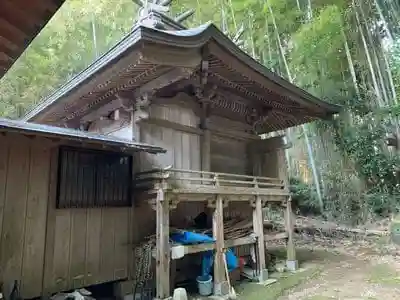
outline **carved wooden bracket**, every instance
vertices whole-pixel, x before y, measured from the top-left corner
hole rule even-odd
[[[267,199],[262,199],[262,206],[263,208],[267,207],[268,203]]]
[[[216,91],[218,87],[218,86],[214,84],[204,84],[206,85],[201,84],[197,86],[195,86],[195,95],[199,102],[200,103],[209,103],[211,106],[213,103],[212,99],[216,96]]]
[[[260,109],[252,108],[250,113],[246,116],[246,120],[248,124],[252,126],[252,128],[253,132],[257,133],[257,130],[259,126],[266,122],[269,117],[271,112],[273,111],[272,107],[263,107]]]
[[[216,199],[208,199],[207,202],[207,207],[210,208],[211,208],[215,209],[216,207]],[[228,207],[229,201],[228,199],[224,198],[223,197],[222,203],[223,201],[223,206],[224,208]]]
[[[180,199],[179,201],[178,197],[170,197],[168,198],[169,204],[170,211],[171,210],[176,209],[178,204],[180,203]]]
[[[256,197],[252,197],[249,201],[250,205],[252,208],[256,208]],[[267,207],[268,203],[267,199],[266,198],[262,198],[261,201],[261,205],[263,208]]]
[[[165,179],[169,177],[169,174],[164,174],[162,175],[164,179],[160,180],[154,184],[154,188],[157,189],[161,189],[166,190],[168,186],[168,185]]]
[[[209,199],[207,202],[207,206],[208,208],[212,208],[215,209],[216,207],[216,200],[214,199]]]
[[[166,199],[163,201],[168,201],[169,205],[168,206],[169,210],[173,210],[177,208],[177,206],[180,202],[180,200],[176,197],[166,196]],[[148,202],[153,210],[156,210],[157,204],[157,200],[156,199],[152,199],[148,201]]]
[[[133,116],[134,120],[132,120],[136,123],[142,120],[145,120],[149,118],[149,109],[151,102],[151,98],[154,94],[154,92],[147,92],[143,94],[136,98],[136,100],[134,104],[134,112]]]
[[[200,84],[200,85],[194,87],[195,89],[195,95],[200,106],[201,114],[200,118],[201,120],[201,125],[200,123],[201,128],[206,129],[207,127],[207,123],[206,125],[207,120],[211,114],[211,110],[214,108],[215,104],[213,100],[216,97],[217,93],[216,94],[217,87],[216,85],[208,84],[202,85],[204,84]]]
[[[205,86],[207,83],[209,72],[208,73],[209,65],[209,61],[207,60],[202,60],[201,65],[200,86]]]

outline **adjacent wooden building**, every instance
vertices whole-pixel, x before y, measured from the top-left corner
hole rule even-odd
[[[85,286],[127,278],[132,239],[131,230],[134,226],[132,199],[132,154],[137,152],[156,153],[165,152],[162,148],[137,143],[129,140],[43,125],[0,119],[0,279],[4,297],[8,296],[13,283],[17,280],[22,298],[32,298],[77,287]]]
[[[338,107],[323,102],[271,72],[245,53],[215,26],[211,24],[188,30],[182,24],[151,8],[146,8],[139,23],[116,45],[86,69],[58,90],[25,117],[25,121],[78,129],[121,137],[137,142],[156,145],[167,150],[164,154],[153,155],[143,151],[134,155],[133,203],[132,210],[107,208],[98,213],[86,208],[54,209],[55,225],[46,227],[64,234],[71,243],[63,245],[58,234],[50,255],[59,259],[50,258],[52,271],[43,273],[53,279],[44,282],[60,290],[90,284],[89,278],[101,280],[131,279],[135,271],[135,264],[129,251],[120,259],[115,254],[130,237],[135,244],[148,235],[156,232],[156,298],[163,299],[171,295],[170,267],[176,246],[169,243],[170,225],[181,228],[200,213],[206,210],[212,214],[214,243],[201,246],[184,246],[185,255],[215,248],[214,280],[215,294],[223,294],[225,279],[223,264],[223,252],[226,247],[254,245],[259,255],[257,270],[261,277],[266,268],[265,245],[269,239],[284,238],[288,240],[288,267],[294,268],[296,263],[292,234],[291,208],[284,150],[286,146],[281,136],[262,140],[260,134],[281,130],[315,120],[328,118],[338,111]],[[275,237],[264,236],[262,208],[269,203],[281,204],[287,212],[287,232]],[[226,239],[224,233],[224,221],[235,216],[249,217],[253,222],[253,234],[239,239]],[[88,236],[92,222],[97,225],[94,233],[105,237],[99,250],[92,247],[93,242]],[[92,262],[88,251],[93,251],[101,261]],[[79,206],[83,200],[74,196],[74,203]],[[71,258],[81,261],[79,265],[71,264]],[[110,261],[100,251],[109,251]],[[118,226],[119,236],[114,232]],[[32,294],[39,293],[38,287]],[[39,291],[44,292],[47,286]]]

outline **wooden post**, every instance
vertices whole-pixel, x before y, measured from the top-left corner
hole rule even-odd
[[[257,237],[257,243],[255,246],[257,250],[258,254],[258,263],[257,261],[258,268],[257,272],[259,277],[259,281],[263,281],[267,279],[268,273],[266,267],[266,262],[265,257],[266,259],[265,249],[263,215],[262,204],[262,200],[260,196],[255,196],[255,202],[253,206],[253,230]]]
[[[285,214],[285,219],[286,229],[288,234],[287,249],[287,258],[288,262],[291,261],[296,261],[296,258],[295,247],[293,238],[294,226],[291,199],[289,198],[287,202]],[[294,266],[293,264],[294,270],[298,267],[295,265]],[[288,268],[292,269],[293,271],[293,268]]]
[[[286,230],[288,235],[287,246],[287,260],[286,265],[289,270],[294,271],[298,268],[298,263],[296,259],[295,247],[293,237],[294,228],[293,215],[291,203],[291,196],[286,203],[285,218]],[[287,163],[285,155],[284,149],[278,149],[277,157],[278,157],[279,178],[283,181],[285,190],[289,191],[289,180],[287,170]]]
[[[253,246],[255,247],[255,253],[258,253],[258,261],[256,262],[258,266],[257,272],[258,280],[261,281],[265,281],[268,277],[268,271],[266,267],[266,253],[264,235],[264,218],[263,205],[261,197],[257,195],[251,203],[253,210],[253,231],[257,237],[257,244]],[[262,171],[263,161],[261,151],[263,151],[254,145],[250,149],[250,157],[251,161],[252,173],[255,176],[263,176]],[[254,187],[257,188],[258,186],[257,179],[254,179]]]
[[[170,256],[169,233],[169,202],[165,195],[164,189],[165,187],[164,179],[158,188],[157,194],[156,205],[156,231],[157,235],[156,246],[156,291],[157,299],[164,299],[170,297]]]
[[[210,157],[211,134],[210,130],[206,128],[206,129],[203,130],[203,134],[201,138],[201,165],[202,171],[210,171],[211,164]]]
[[[214,295],[223,295],[230,291],[224,291],[223,284],[226,280],[225,278],[224,253],[224,231],[223,212],[223,208],[224,204],[222,195],[216,195],[215,205],[212,205],[214,209],[213,216],[213,237],[215,241],[214,269]],[[219,175],[215,175],[214,180],[214,184],[219,187],[218,176]]]
[[[216,200],[215,207],[213,215],[213,237],[215,240],[215,247],[214,270],[214,295],[221,295],[225,294],[223,288],[223,283],[226,281],[225,276],[224,257],[223,253],[224,249],[224,235],[223,212],[223,199],[221,195],[217,195]]]
[[[210,112],[210,108],[209,103],[205,102],[203,98],[201,98],[200,100],[199,98],[201,108],[200,121],[200,127],[203,131],[203,135],[201,137],[201,170],[204,171],[210,171],[211,167],[211,158],[210,154],[211,140],[211,133],[209,129],[208,119]]]

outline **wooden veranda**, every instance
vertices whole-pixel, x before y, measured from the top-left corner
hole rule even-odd
[[[214,295],[227,295],[227,288],[224,264],[224,251],[228,248],[246,245],[254,245],[258,259],[256,271],[260,280],[267,280],[267,274],[263,275],[267,271],[265,247],[267,242],[276,239],[287,239],[287,253],[288,267],[296,267],[296,262],[295,248],[293,240],[293,226],[291,201],[285,172],[282,168],[281,178],[276,178],[212,172],[165,168],[146,171],[138,173],[135,179],[137,189],[141,190],[141,200],[146,199],[156,212],[157,219],[156,257],[156,283],[157,299],[167,298],[171,293],[170,288],[171,260],[180,258],[185,255],[212,250],[215,250],[214,265]],[[206,202],[208,207],[213,210],[212,234],[215,242],[191,245],[174,245],[170,243],[170,211],[176,208],[182,202]],[[246,237],[226,240],[224,236],[224,209],[232,202],[248,203],[252,208],[253,234]],[[263,207],[272,202],[285,208],[286,232],[273,235],[264,235],[264,220]]]

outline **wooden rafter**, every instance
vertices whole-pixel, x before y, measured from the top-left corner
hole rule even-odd
[[[238,94],[241,98],[246,99],[251,99],[258,102],[260,106],[269,106],[275,109],[289,113],[293,113],[294,111],[298,114],[302,114],[307,115],[307,110],[303,108],[294,107],[285,105],[277,101],[265,98],[254,92],[249,90],[241,85],[234,82],[217,73],[213,73],[209,75],[211,76],[224,85],[218,84],[218,89],[222,91],[227,93]]]
[[[18,45],[14,43],[6,38],[0,35],[0,50],[1,48],[3,52],[9,50],[14,52],[18,50]]]
[[[131,81],[131,85],[123,83],[120,84],[125,88],[114,89],[114,93],[106,93],[99,97],[94,97],[93,103],[104,98],[105,100],[100,100],[101,103],[108,102],[98,107],[98,109],[93,109],[92,112],[82,117],[82,121],[87,122],[95,120],[102,116],[108,115],[112,111],[120,107],[130,106],[142,95],[151,93],[154,94],[157,89],[160,89],[175,82],[189,77],[194,70],[187,68],[173,68],[175,69],[170,69],[153,79],[144,84],[140,87],[132,91],[130,90],[135,81],[128,80],[128,84]],[[140,78],[142,74],[139,74],[136,78]],[[106,101],[106,99],[112,99],[111,101]],[[95,107],[94,103],[91,107]],[[76,117],[71,117],[71,120]]]
[[[2,57],[3,67],[0,67],[0,78],[2,77],[30,43],[30,42],[50,19],[65,0],[32,0],[28,1],[22,0],[0,0],[0,50],[7,58]]]
[[[79,110],[73,112],[64,117],[64,122],[69,122],[74,119],[83,115],[89,111],[92,111],[97,109],[106,101],[113,97],[120,92],[129,90],[138,86],[140,82],[144,80],[144,79],[152,74],[156,74],[158,71],[158,66],[153,66],[153,67],[137,74],[133,77],[124,81],[120,82],[117,86],[105,93],[98,97],[92,97],[95,99],[90,102],[85,101],[87,104]]]
[[[18,34],[18,36],[24,37],[29,34],[29,32],[35,28],[35,22],[28,14],[21,10],[10,2],[6,0],[2,3],[3,8],[0,12],[0,17],[5,26],[14,33]],[[15,12],[12,14],[6,13],[11,10]]]
[[[1,51],[0,52],[0,62],[13,62],[16,60],[5,53]]]
[[[15,44],[20,45],[22,44],[25,38],[25,34],[16,27],[5,20],[1,18],[0,19],[0,35],[10,42]]]

